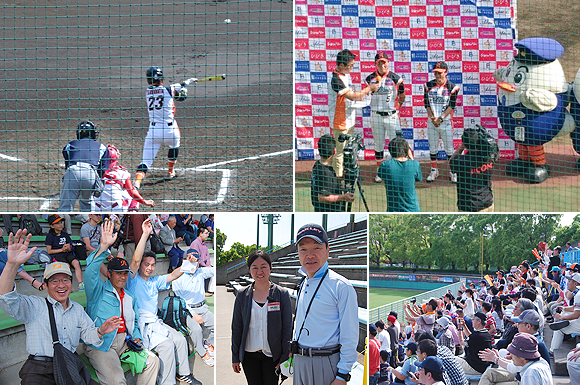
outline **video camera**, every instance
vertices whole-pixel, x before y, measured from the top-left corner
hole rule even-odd
[[[346,134],[340,134],[338,137],[338,141],[342,143],[346,142],[343,151],[344,159],[343,161],[345,180],[346,185],[353,185],[358,175],[359,166],[358,165],[358,152],[366,149],[363,143],[363,139],[361,134],[350,135]]]
[[[483,157],[487,158],[492,162],[496,162],[500,157],[500,153],[498,144],[493,136],[486,131],[484,127],[480,125],[476,125],[475,128],[466,128],[462,135],[462,141],[464,145],[468,150],[480,153]]]

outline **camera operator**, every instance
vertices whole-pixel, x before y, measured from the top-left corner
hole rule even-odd
[[[457,206],[460,211],[469,212],[494,212],[493,199],[493,195],[491,187],[491,171],[493,164],[499,157],[499,150],[494,139],[488,135],[484,128],[478,125],[475,129],[465,129],[462,136],[462,143],[450,159],[451,172],[458,174],[457,193]],[[465,149],[467,149],[466,153],[462,154]]]
[[[386,191],[387,203],[387,212],[416,212],[420,211],[419,203],[415,188],[415,182],[422,180],[421,168],[419,162],[414,160],[412,151],[407,141],[399,135],[389,142],[389,151],[392,157],[391,159],[382,163],[379,168],[378,175],[384,182]]]
[[[321,159],[315,163],[312,173],[311,186],[311,201],[316,212],[337,212],[344,211],[344,201],[350,202],[354,201],[354,194],[350,192],[342,194],[342,189],[339,181],[332,166],[332,159],[335,153],[335,149],[336,145],[334,139],[329,135],[323,135],[318,142],[318,148]]]

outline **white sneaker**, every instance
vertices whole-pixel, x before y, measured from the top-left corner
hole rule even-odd
[[[432,182],[439,177],[439,172],[437,168],[431,168],[431,171],[429,175],[426,179],[427,182]]]
[[[214,349],[213,345],[210,345],[204,344],[204,348],[205,348],[210,357],[214,358],[215,356]]]
[[[213,367],[214,365],[214,358],[210,357],[210,356],[206,351],[206,353],[202,358],[204,362],[207,366]]]
[[[457,183],[458,179],[457,181],[457,173],[454,173],[450,171],[449,176],[450,174],[450,179],[452,183]]]
[[[381,183],[382,181],[382,180],[377,174],[374,179],[375,183]]]

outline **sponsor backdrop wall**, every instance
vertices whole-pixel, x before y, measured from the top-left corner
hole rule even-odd
[[[463,128],[482,124],[498,141],[503,158],[515,158],[514,142],[502,131],[497,118],[497,88],[493,75],[494,69],[507,65],[514,55],[514,43],[517,39],[516,22],[516,0],[295,0],[295,116],[297,159],[301,160],[318,158],[317,141],[324,134],[329,134],[328,101],[330,73],[336,68],[336,54],[343,49],[349,49],[358,56],[351,74],[356,91],[364,87],[364,78],[375,70],[374,57],[377,51],[385,51],[390,57],[389,69],[404,78],[407,98],[399,110],[403,135],[411,144],[417,159],[428,159],[427,116],[423,101],[423,85],[433,77],[431,70],[436,61],[445,60],[449,66],[448,78],[461,87],[453,122],[455,148],[459,145]],[[370,107],[357,111],[355,133],[364,134],[364,159],[374,159],[375,146],[370,124]],[[446,155],[440,142],[439,158],[444,159]]]

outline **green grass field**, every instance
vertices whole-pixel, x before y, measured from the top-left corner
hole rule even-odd
[[[370,303],[369,308],[371,309],[400,300],[406,298],[414,296],[419,294],[425,292],[425,290],[415,290],[399,289],[377,288],[369,288],[369,299]]]

